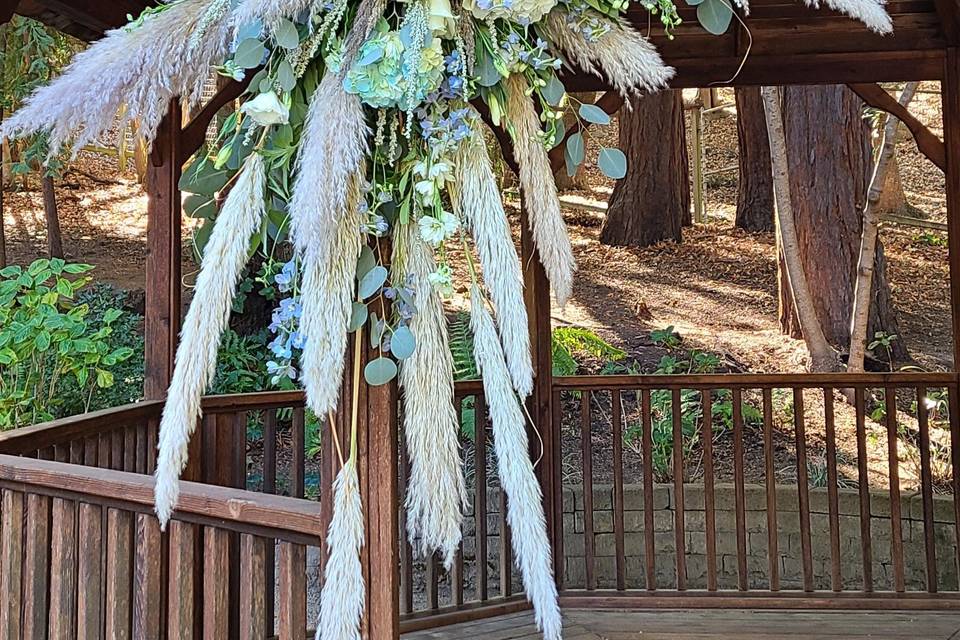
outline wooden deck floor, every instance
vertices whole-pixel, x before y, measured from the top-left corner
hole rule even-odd
[[[839,640],[843,639],[900,640],[960,640],[960,613],[894,612],[714,610],[654,611],[633,612],[566,610],[564,614],[564,640]],[[526,612],[429,631],[406,634],[402,640],[459,640],[476,638],[486,640],[539,640],[531,614]]]

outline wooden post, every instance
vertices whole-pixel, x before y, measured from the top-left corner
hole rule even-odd
[[[535,434],[531,428],[530,449],[534,460],[539,459],[538,474],[541,486],[548,533],[552,548],[555,576],[559,582],[563,569],[562,528],[562,492],[560,434],[556,431],[559,424],[553,417],[553,376],[550,286],[536,250],[529,224],[526,206],[522,204],[521,219],[521,262],[523,266],[525,306],[528,314],[535,379],[533,392],[528,401],[529,412],[534,422]],[[539,445],[542,440],[542,452]]]
[[[145,398],[150,399],[163,399],[172,376],[175,352],[181,319],[181,204],[178,184],[182,170],[180,145],[181,133],[181,112],[179,101],[173,99],[168,113],[159,127],[147,173],[148,213],[146,280],[145,341]]]
[[[953,370],[957,372],[960,365],[960,65],[960,50],[952,46],[947,51],[942,87],[944,138],[946,157],[946,197],[949,251],[949,270],[953,339]]]

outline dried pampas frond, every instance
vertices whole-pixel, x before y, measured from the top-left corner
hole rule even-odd
[[[461,540],[462,508],[467,498],[459,451],[459,423],[453,403],[454,389],[452,356],[449,348],[448,331],[441,299],[427,278],[436,268],[431,248],[419,238],[415,225],[405,225],[406,234],[397,245],[406,251],[403,272],[412,278],[417,310],[410,324],[417,346],[412,356],[401,363],[399,380],[402,392],[404,428],[410,465],[406,502],[409,540],[422,554],[427,555],[438,549],[443,556],[446,566],[450,568]]]
[[[359,207],[362,197],[360,186],[363,179],[361,170],[349,183],[347,207],[340,212],[340,217],[323,226],[323,230],[330,238],[322,242],[322,247],[308,246],[302,257],[301,316],[300,331],[305,340],[301,358],[302,378],[308,405],[315,414],[322,416],[336,409],[340,394],[347,340],[347,331],[351,316],[357,264],[362,244]]]
[[[257,231],[265,214],[264,195],[266,179],[264,161],[258,153],[252,153],[245,162],[225,202],[206,245],[193,299],[185,319],[176,356],[175,368],[161,419],[155,490],[156,510],[161,526],[165,526],[177,502],[179,493],[178,479],[187,461],[189,439],[201,414],[200,400],[214,374],[221,336],[228,322],[237,284],[247,261],[250,237]]]
[[[523,397],[529,396],[533,388],[533,373],[528,318],[524,301],[522,274],[513,239],[487,149],[481,134],[477,131],[461,145],[456,159],[455,178],[451,184],[456,190],[453,200],[455,208],[470,230],[482,264],[484,280],[488,288],[514,389]]]
[[[322,590],[316,640],[360,640],[360,622],[365,602],[365,588],[360,556],[364,533],[364,525],[358,475],[355,459],[349,459],[341,470],[333,484],[334,506],[327,537],[328,556]]]
[[[540,27],[548,40],[581,71],[609,80],[610,84],[625,98],[645,92],[655,92],[666,87],[676,71],[665,64],[655,47],[630,25],[619,21],[607,20],[611,30],[594,41],[590,41],[567,22],[568,14],[565,8],[557,7],[550,12]]]
[[[232,24],[236,33],[259,20],[263,25],[268,34],[273,32],[281,19],[293,19],[301,13],[316,4],[315,0],[241,0],[233,12]]]
[[[151,142],[172,98],[180,95],[195,103],[201,99],[203,86],[213,66],[220,63],[227,54],[230,42],[229,17],[224,14],[211,20],[208,11],[217,0],[183,0],[158,13],[145,15],[140,24],[109,31],[105,37],[77,55],[61,76],[34,91],[22,107],[0,127],[0,136],[15,138],[49,131],[50,153],[55,153],[72,141],[74,153],[114,129],[122,104],[128,105],[118,132],[130,121],[138,122],[138,133]],[[197,40],[192,37],[200,29],[204,36]]]
[[[885,8],[886,0],[823,0],[823,4],[835,11],[842,13],[862,22],[870,29],[880,34],[890,34],[893,30],[892,19]],[[819,0],[804,0],[808,7],[819,9],[821,4]]]
[[[312,97],[296,161],[297,173],[290,202],[291,234],[297,253],[303,255],[310,248],[324,250],[323,245],[329,236],[328,230],[331,222],[345,207],[350,182],[357,173],[367,153],[369,131],[359,96],[346,93],[336,73],[327,72]]]
[[[529,454],[528,441],[523,411],[511,388],[508,371],[497,337],[493,319],[486,308],[482,290],[475,284],[471,292],[471,327],[474,334],[474,350],[477,363],[482,374],[485,396],[494,431],[494,447],[498,462],[500,482],[508,498],[508,523],[511,529],[515,559],[521,571],[528,599],[533,605],[537,623],[546,640],[557,640],[561,637],[562,623],[556,587],[551,566],[551,555],[542,503],[542,495]]]
[[[363,43],[367,40],[378,20],[383,14],[387,5],[387,0],[361,0],[350,32],[344,44],[341,62],[341,77],[345,75],[352,66],[355,57]]]
[[[519,177],[535,245],[558,303],[563,307],[572,295],[573,275],[576,267],[571,245],[560,207],[555,180],[546,150],[539,137],[542,131],[539,118],[532,98],[526,94],[526,82],[522,75],[513,74],[505,83],[507,98],[507,112],[511,114],[514,138],[514,152],[519,168]]]

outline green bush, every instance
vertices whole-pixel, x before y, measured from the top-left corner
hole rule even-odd
[[[91,278],[81,275],[93,269],[88,265],[68,264],[60,259],[40,259],[26,268],[11,266],[0,271],[0,429],[7,429],[52,419],[62,414],[62,409],[69,404],[63,391],[73,383],[85,411],[91,407],[97,391],[114,387],[116,366],[134,356],[131,348],[116,345],[113,325],[124,313],[118,309],[106,309],[96,322],[91,318],[88,304],[77,304],[73,301],[79,291]]]

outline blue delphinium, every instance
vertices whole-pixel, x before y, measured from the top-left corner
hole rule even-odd
[[[299,295],[294,295],[281,299],[278,307],[274,310],[269,328],[274,338],[267,346],[275,358],[266,363],[273,384],[278,385],[284,380],[297,380],[298,372],[294,364],[295,355],[304,347],[304,339],[299,330],[299,324],[302,311]],[[296,261],[290,260],[274,278],[279,291],[286,293],[294,292],[297,278]]]

